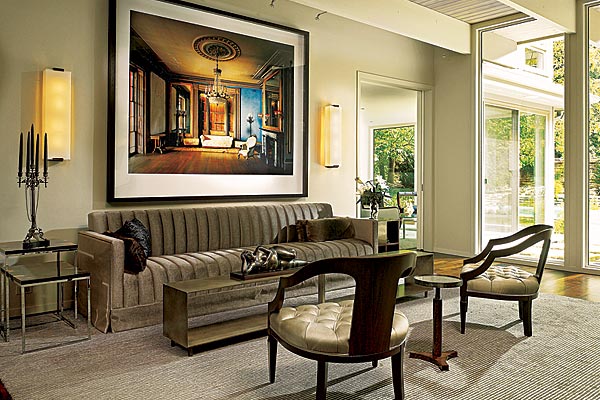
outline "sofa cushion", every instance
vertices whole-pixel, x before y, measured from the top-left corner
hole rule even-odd
[[[318,242],[336,240],[353,238],[355,234],[354,227],[350,218],[346,217],[336,217],[332,218],[327,218],[298,221],[297,225],[300,225],[300,231],[304,226],[304,241],[313,242]]]
[[[292,230],[298,220],[332,217],[333,213],[330,203],[290,203],[288,204],[268,204],[262,205],[177,208],[94,211],[88,215],[88,225],[91,230],[99,233],[118,230],[127,221],[137,217],[148,229],[151,236],[151,256],[180,254],[190,252],[197,252],[244,247],[254,248],[259,245],[277,244],[291,242],[297,240]]]

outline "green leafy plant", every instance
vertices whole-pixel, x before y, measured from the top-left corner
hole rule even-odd
[[[355,180],[358,185],[358,191],[359,199],[356,201],[364,206],[371,206],[376,205],[382,208],[385,197],[389,198],[389,188],[386,182],[381,176],[377,176],[375,179],[364,182],[356,176]]]

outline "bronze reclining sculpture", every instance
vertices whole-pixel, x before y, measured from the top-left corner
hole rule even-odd
[[[282,246],[276,245],[271,247],[259,246],[252,252],[249,250],[245,250],[241,253],[242,265],[241,269],[243,274],[263,272],[268,272],[300,267],[308,263],[305,261],[295,259],[296,255],[296,250]]]

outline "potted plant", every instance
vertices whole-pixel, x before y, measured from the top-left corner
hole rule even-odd
[[[389,197],[389,189],[386,182],[381,176],[377,176],[375,179],[364,182],[356,176],[355,180],[358,185],[358,191],[359,199],[356,201],[362,205],[362,206],[370,208],[370,219],[377,219],[379,208],[383,206],[384,198]]]

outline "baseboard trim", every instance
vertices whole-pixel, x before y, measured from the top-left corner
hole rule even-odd
[[[450,255],[462,257],[471,257],[472,255],[465,252],[458,251],[454,249],[445,249],[447,248],[434,247],[433,253],[438,253]]]

